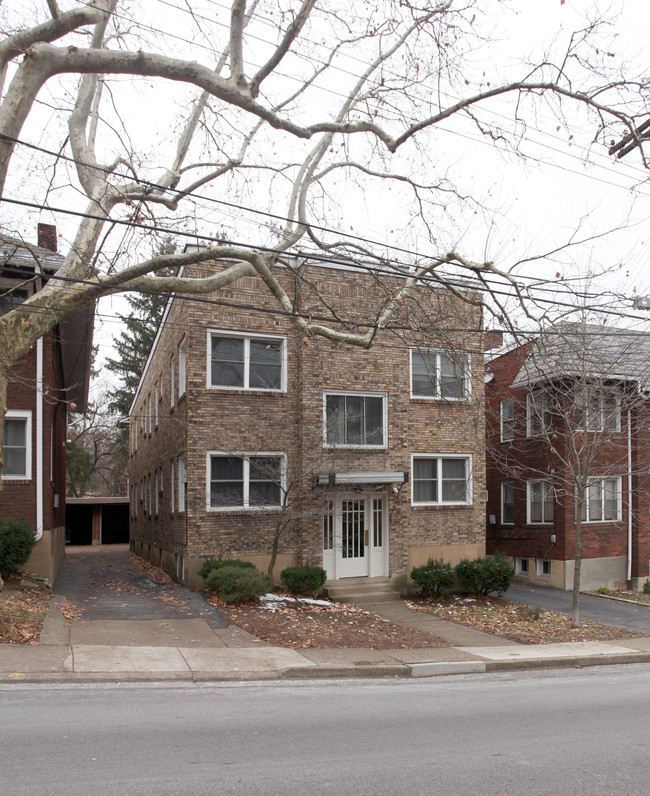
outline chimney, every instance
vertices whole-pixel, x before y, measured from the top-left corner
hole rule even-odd
[[[55,225],[42,223],[38,223],[38,246],[56,252],[58,247],[57,242],[57,230]]]
[[[486,330],[484,334],[484,351],[487,351],[500,348],[503,346],[503,332],[499,330]]]

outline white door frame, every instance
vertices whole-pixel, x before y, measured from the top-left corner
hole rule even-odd
[[[361,493],[348,492],[328,495],[323,520],[323,566],[326,570],[329,580],[358,577],[375,577],[388,575],[388,524],[387,495],[383,492]]]

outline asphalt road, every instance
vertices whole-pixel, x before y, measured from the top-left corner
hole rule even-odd
[[[195,685],[30,686],[15,684],[0,686],[2,781],[4,791],[15,796],[110,794],[136,796],[240,794],[309,795],[425,793],[482,796],[518,794],[647,794],[650,775],[647,728],[650,699],[650,666],[634,666],[441,678],[424,681],[345,681]]]
[[[607,625],[620,627],[650,635],[650,606],[623,602],[581,593],[580,602],[581,618],[598,622]],[[538,606],[561,613],[571,614],[572,596],[571,592],[548,587],[514,583],[504,596],[509,599],[533,606]]]

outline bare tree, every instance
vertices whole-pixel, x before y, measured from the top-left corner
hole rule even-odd
[[[315,334],[366,348],[409,299],[416,281],[445,286],[470,302],[459,276],[468,275],[493,296],[495,313],[505,317],[504,288],[531,317],[543,312],[513,269],[518,261],[497,263],[461,250],[444,228],[455,215],[471,219],[481,208],[479,200],[457,190],[447,175],[449,160],[431,137],[435,130],[457,119],[495,147],[523,157],[527,126],[539,112],[552,112],[564,127],[571,126],[571,107],[583,108],[592,123],[589,140],[636,130],[636,116],[647,108],[647,81],[624,73],[621,61],[601,47],[599,20],[591,20],[534,63],[514,63],[490,80],[471,58],[475,51],[487,56],[494,22],[474,0],[443,0],[424,6],[401,0],[373,0],[359,9],[349,2],[318,5],[314,0],[286,3],[233,0],[228,26],[214,19],[214,7],[175,10],[190,19],[187,38],[155,28],[163,16],[116,0],[97,0],[62,11],[55,0],[47,0],[40,20],[24,26],[7,17],[0,46],[0,195],[5,207],[26,207],[27,173],[43,186],[39,206],[76,220],[61,269],[40,292],[0,318],[0,417],[6,409],[6,386],[11,368],[37,339],[74,308],[118,291],[212,294],[246,276],[259,276],[282,311],[309,337]],[[284,291],[276,269],[295,267],[296,257],[328,258],[403,277],[402,286],[393,294],[378,293],[374,324],[362,329],[341,325],[325,304],[320,318],[304,317],[294,297]],[[381,193],[388,219],[403,208],[406,222],[386,231],[384,242],[368,241],[349,228],[350,205]],[[207,245],[185,253],[144,256],[143,238],[225,227],[226,211],[236,214],[233,234],[207,233],[196,238]],[[216,258],[234,263],[219,274],[193,279],[183,277],[183,267]],[[151,119],[181,105],[179,119],[156,138]],[[245,207],[265,196],[266,222],[261,228],[247,219]],[[53,144],[35,150],[33,142],[45,130]],[[156,275],[167,267],[179,272],[173,277]],[[503,100],[498,116],[492,113],[495,100]],[[411,248],[399,252],[396,241]]]
[[[568,540],[573,535],[572,627],[580,628],[580,598],[584,523],[602,523],[599,527],[618,537],[628,521],[630,530],[635,498],[646,489],[644,458],[631,455],[645,439],[640,433],[648,423],[647,372],[650,349],[647,334],[582,321],[551,326],[513,352],[520,365],[505,366],[507,355],[494,368],[509,376],[510,385],[502,383],[496,392],[487,388],[489,412],[488,467],[494,467],[501,478],[519,482],[519,495],[526,498],[526,525],[544,524],[559,536],[567,554]],[[628,550],[628,572],[622,579],[631,581],[631,550]],[[598,542],[589,540],[589,552],[593,555]],[[496,539],[495,546],[508,545]]]

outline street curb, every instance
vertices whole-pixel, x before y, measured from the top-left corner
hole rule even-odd
[[[411,675],[409,666],[405,664],[372,664],[374,665],[351,666],[294,667],[284,670],[279,676],[283,679],[328,679],[332,678],[341,679],[366,678],[407,678]]]
[[[608,654],[593,656],[577,656],[557,658],[508,660],[502,661],[485,661],[486,672],[511,671],[522,670],[570,668],[584,668],[594,666],[645,663],[650,663],[650,653],[644,652],[629,652],[631,653]]]

